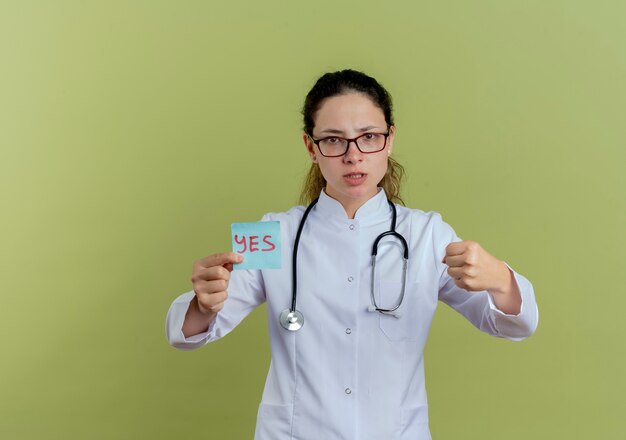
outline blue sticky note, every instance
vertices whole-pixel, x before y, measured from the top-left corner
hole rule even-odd
[[[240,254],[245,258],[242,263],[233,265],[233,269],[279,269],[281,265],[280,221],[265,221],[261,222],[232,223],[231,227],[232,237],[232,251]]]

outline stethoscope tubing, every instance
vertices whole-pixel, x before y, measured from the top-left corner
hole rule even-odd
[[[292,257],[292,296],[291,313],[296,311],[297,282],[297,255],[301,234],[307,217],[312,209],[316,204],[320,198],[316,198],[316,199],[312,201],[305,211],[301,220],[299,226],[294,244],[294,249]]]
[[[395,205],[389,200],[387,200],[392,210],[392,215],[391,230],[385,232],[379,235],[375,240],[372,249],[372,273],[371,304],[368,308],[369,311],[377,311],[383,314],[387,314],[399,317],[397,311],[403,302],[405,291],[409,255],[408,254],[408,246],[404,237],[395,231],[396,225],[397,213]],[[375,279],[376,261],[379,241],[386,236],[392,236],[397,238],[401,241],[403,248],[403,263],[402,292],[397,305],[390,309],[379,308],[375,299]],[[304,322],[304,318],[301,312],[296,309],[297,299],[297,256],[301,235],[308,215],[320,198],[316,198],[309,205],[305,211],[299,225],[294,244],[294,248],[292,258],[292,297],[291,308],[283,310],[279,317],[280,324],[286,329],[292,331],[300,330]]]

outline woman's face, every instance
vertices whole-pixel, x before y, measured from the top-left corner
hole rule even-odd
[[[392,126],[385,148],[381,151],[373,153],[362,153],[352,141],[345,155],[337,157],[326,157],[321,154],[318,148],[305,133],[304,140],[311,159],[318,164],[327,184],[325,190],[329,196],[339,201],[347,209],[355,210],[376,194],[378,185],[386,173],[388,162],[388,157],[391,153],[396,128]],[[387,124],[382,110],[365,94],[353,92],[325,99],[315,115],[312,136],[315,140],[333,136],[351,139],[367,133],[387,133]]]

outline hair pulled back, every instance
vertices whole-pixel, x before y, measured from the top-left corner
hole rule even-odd
[[[389,126],[393,125],[392,102],[391,96],[384,87],[373,78],[361,72],[349,69],[327,73],[321,76],[306,96],[302,111],[305,133],[312,137],[315,115],[324,100],[331,97],[354,92],[361,93],[369,97],[376,106],[380,108],[384,115],[386,122]],[[387,171],[379,185],[384,189],[387,196],[392,201],[404,204],[400,196],[400,184],[404,174],[404,169],[401,164],[389,156]],[[307,205],[319,196],[320,192],[326,186],[326,182],[317,164],[313,162],[305,178],[300,197],[300,203]]]

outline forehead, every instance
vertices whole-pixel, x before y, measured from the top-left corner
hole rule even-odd
[[[367,95],[360,93],[353,92],[326,98],[321,104],[315,115],[314,119],[315,127],[321,129],[333,127],[334,128],[352,128],[358,126],[380,125],[381,128],[386,126],[385,118],[383,112]]]

